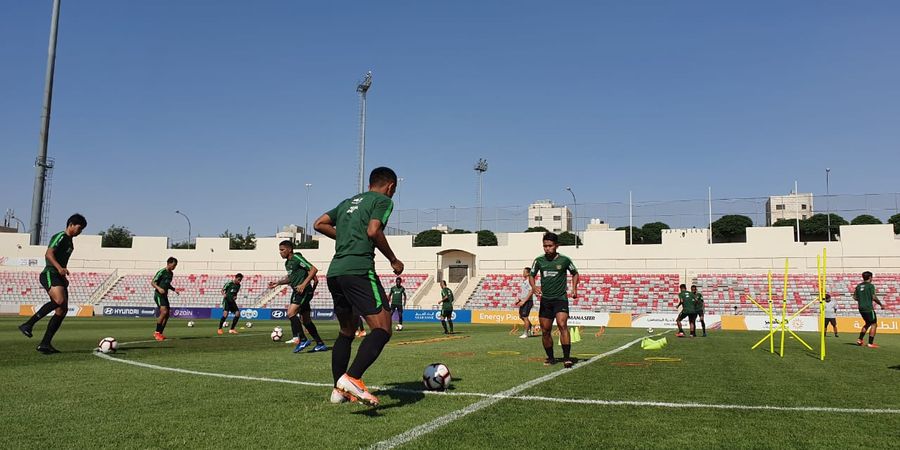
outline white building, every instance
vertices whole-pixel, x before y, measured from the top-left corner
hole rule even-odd
[[[792,194],[781,196],[770,196],[766,204],[766,218],[767,226],[770,226],[780,219],[801,220],[807,219],[813,215],[813,194],[809,193]]]
[[[528,228],[543,227],[555,233],[559,233],[573,230],[572,223],[573,217],[571,211],[565,206],[556,206],[549,200],[540,200],[529,205],[528,214]]]

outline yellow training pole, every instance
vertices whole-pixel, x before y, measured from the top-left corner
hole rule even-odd
[[[821,331],[820,360],[824,361],[826,353],[825,334],[825,325],[824,312],[825,306],[824,299],[827,288],[827,248],[823,248],[822,261],[820,289],[821,306],[820,311],[820,320],[822,327]]]
[[[773,342],[773,333],[771,323],[771,317],[770,306],[768,310],[760,305],[751,294],[747,294],[748,299],[756,306],[769,315],[770,323],[770,333],[768,334],[750,348],[753,350],[756,348],[766,340],[770,340],[770,342]],[[770,350],[770,352],[774,352],[774,350]]]
[[[784,351],[784,346],[785,330],[786,326],[785,322],[786,316],[786,302],[787,296],[788,278],[789,262],[786,257],[785,264],[785,269],[783,281],[782,311],[781,321],[780,326],[781,332],[780,355],[783,359]]]
[[[772,271],[769,269],[768,274],[768,316],[770,327],[769,339],[770,341],[770,353],[774,353],[774,327],[773,320],[774,322],[773,311],[773,300],[772,296],[773,292],[772,275]]]

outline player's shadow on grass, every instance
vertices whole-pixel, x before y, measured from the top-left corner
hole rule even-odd
[[[889,369],[897,370],[900,371],[900,365],[897,365],[893,366],[889,366]]]
[[[396,408],[416,403],[424,399],[427,394],[421,381],[411,381],[409,382],[402,382],[388,383],[380,390],[374,393],[382,400],[381,405],[375,408],[355,412],[354,414],[358,414],[370,416],[379,416],[380,411]],[[455,386],[451,385],[447,391],[455,390]],[[454,378],[453,382],[458,382],[462,380],[461,378]],[[389,403],[385,402],[384,399],[390,399],[395,401]]]

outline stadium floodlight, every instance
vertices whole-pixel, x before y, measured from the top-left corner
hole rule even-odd
[[[304,241],[308,241],[309,235],[309,230],[308,226],[309,218],[309,197],[310,189],[313,185],[310,183],[305,183],[306,193],[306,212],[305,216],[304,235]]]
[[[358,192],[364,192],[365,184],[364,185],[365,171],[365,140],[366,118],[366,109],[367,93],[372,84],[372,72],[368,71],[363,80],[357,86],[356,91],[360,96],[360,118],[359,163]]]
[[[187,239],[188,248],[190,248],[191,238],[192,232],[191,227],[191,223],[189,217],[184,213],[179,210],[176,210],[175,213],[180,215],[184,217],[187,221],[188,225],[188,241]]]
[[[480,158],[474,168],[478,175],[478,186],[476,204],[477,202],[477,216],[476,220],[477,224],[477,231],[482,230],[483,202],[483,174],[487,171],[488,167],[486,159]]]
[[[831,235],[830,210],[829,196],[830,196],[829,178],[830,174],[830,168],[826,168],[826,198],[825,196],[826,201],[827,221],[827,229],[828,239],[829,243],[832,240]]]
[[[576,244],[575,242],[576,250],[579,246],[578,237],[577,210],[577,202],[576,197],[571,187],[564,188],[572,195],[573,201],[574,223],[573,227],[574,229],[576,240]]]

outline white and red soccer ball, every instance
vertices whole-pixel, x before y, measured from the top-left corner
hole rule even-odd
[[[272,341],[277,342],[281,340],[283,336],[283,330],[280,326],[274,328],[270,336],[271,336]]]
[[[98,344],[97,351],[106,354],[115,352],[117,350],[118,344],[116,339],[112,337],[106,337],[101,340]]]
[[[423,384],[427,390],[440,391],[446,390],[449,386],[452,380],[449,368],[444,363],[434,363],[427,366],[426,367],[423,374]]]

